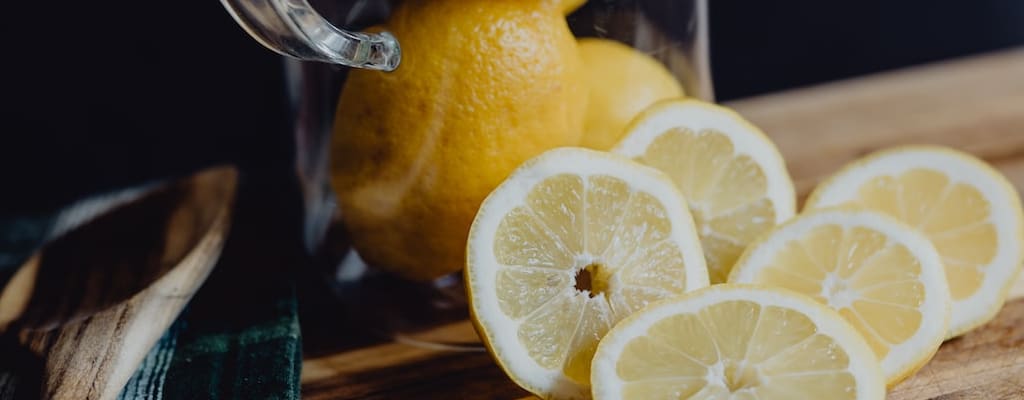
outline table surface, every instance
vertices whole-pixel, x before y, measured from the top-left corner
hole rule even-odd
[[[877,149],[899,144],[926,143],[946,145],[968,151],[997,166],[1019,190],[1024,189],[1024,48],[1019,48],[726,103],[763,129],[776,143],[786,159],[801,199],[821,180],[846,163]],[[505,377],[486,352],[442,350],[401,342],[342,335],[329,345],[330,340],[307,341],[302,380],[305,399],[389,399],[394,398],[441,399],[512,399],[531,398]],[[889,399],[1007,399],[1024,397],[1024,279],[1022,275],[1001,313],[991,323],[958,339],[945,343],[932,361],[919,373],[890,391]],[[434,329],[430,334],[473,341],[476,337],[469,321],[458,321]],[[315,338],[317,333],[304,330],[304,334]]]

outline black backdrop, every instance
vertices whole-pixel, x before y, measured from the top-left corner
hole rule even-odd
[[[1024,0],[898,0],[820,1],[806,0],[770,1],[709,0],[714,81],[718,97],[724,100],[826,81],[1024,44]]]
[[[0,73],[0,214],[48,209],[88,193],[185,172],[218,162],[241,164],[249,177],[287,174],[294,150],[288,130],[280,58],[249,39],[216,1],[174,2],[147,2],[117,0],[102,2],[68,2],[16,1],[6,5],[0,28]],[[713,74],[719,101],[947,58],[1024,44],[1024,0],[772,1],[710,0]]]

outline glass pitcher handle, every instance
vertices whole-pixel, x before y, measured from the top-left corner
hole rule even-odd
[[[220,0],[235,20],[254,38],[266,47],[281,54],[303,60],[327,62],[357,68],[390,71],[396,69],[402,56],[398,41],[388,32],[374,33],[350,32],[337,28],[318,14],[306,0]]]

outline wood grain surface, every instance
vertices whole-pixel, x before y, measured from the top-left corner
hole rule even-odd
[[[1004,172],[1019,190],[1024,189],[1024,49],[1016,49],[728,103],[770,135],[782,150],[802,198],[815,184],[844,164],[874,150],[898,144],[919,143],[941,144],[963,149],[983,158]],[[385,340],[365,340],[357,344],[335,346],[334,351],[308,347],[303,374],[303,396],[310,399],[516,399],[529,395],[510,382],[485,352],[452,352]],[[1024,280],[1018,280],[1005,307],[992,322],[958,339],[947,342],[923,370],[891,391],[889,399],[1024,399]],[[475,335],[468,321],[440,327],[436,333],[469,340]]]
[[[4,297],[17,298],[10,293],[31,293],[29,298],[19,301],[22,315],[10,325],[21,343],[43,360],[40,380],[42,397],[48,399],[115,399],[151,348],[164,333],[211,271],[218,257],[228,230],[238,173],[230,166],[209,170],[159,188],[137,200],[107,213],[51,242],[30,259],[4,291]]]

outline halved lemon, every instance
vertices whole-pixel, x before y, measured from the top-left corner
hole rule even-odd
[[[733,264],[748,243],[760,234],[793,216],[795,212],[795,191],[783,159],[773,143],[757,128],[729,109],[700,101],[679,99],[659,102],[644,111],[630,123],[625,137],[612,151],[626,156],[667,173],[687,198],[702,242],[711,280],[715,283],[724,282]]]
[[[942,258],[952,296],[952,315],[948,337],[958,336],[992,319],[1001,307],[1024,262],[1024,216],[1017,191],[999,172],[975,157],[955,150],[934,146],[907,146],[878,152],[848,165],[817,187],[807,201],[806,209],[826,207],[844,204],[855,204],[880,210],[905,222],[921,231],[932,241]]]
[[[729,283],[753,283],[780,287],[803,293],[834,309],[860,331],[880,360],[882,370],[889,385],[897,383],[927,363],[938,349],[947,331],[950,312],[950,296],[941,261],[933,245],[922,235],[909,226],[879,212],[865,209],[842,208],[815,211],[798,216],[752,244],[743,254],[730,275]]]
[[[589,399],[590,362],[599,340],[619,320],[652,302],[708,285],[707,272],[696,232],[683,197],[662,173],[617,155],[576,148],[553,149],[523,164],[484,201],[473,223],[468,242],[466,280],[472,318],[486,346],[506,373],[519,385],[545,399]]]
[[[710,287],[659,303],[631,316],[612,329],[602,341],[594,358],[592,375],[593,395],[596,400],[614,399],[633,400],[666,399],[853,400],[884,399],[885,384],[877,362],[864,340],[851,325],[833,311],[803,295],[777,288],[725,284]]]

